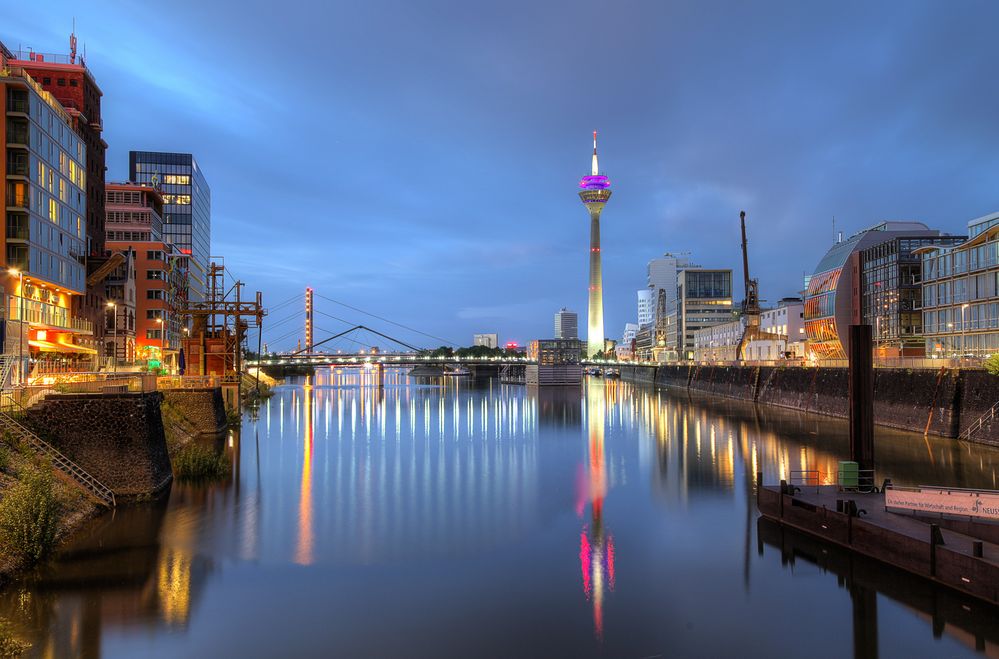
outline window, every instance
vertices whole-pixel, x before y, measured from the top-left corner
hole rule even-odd
[[[154,320],[159,319],[163,317],[163,310],[159,309],[149,309],[146,313],[147,320]]]
[[[57,86],[64,87],[66,86],[66,79],[64,78],[60,78],[58,79],[57,80]]]
[[[165,291],[161,289],[156,289],[152,290],[147,290],[147,299],[156,300],[161,300],[165,299]]]
[[[165,184],[182,185],[190,185],[190,176],[186,175],[166,174],[168,175],[164,175],[163,181]]]
[[[73,79],[70,79],[69,84],[72,87],[77,87],[78,85],[77,80]]]
[[[162,251],[154,250],[150,250],[146,252],[146,258],[150,260],[158,260],[160,261],[164,260],[164,255]]]
[[[150,329],[146,331],[146,339],[161,339],[161,335],[162,331],[159,329]]]
[[[151,280],[166,280],[165,272],[161,270],[146,270],[146,279]]]

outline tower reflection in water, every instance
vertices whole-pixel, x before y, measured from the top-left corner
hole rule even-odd
[[[603,611],[605,591],[613,591],[615,586],[614,545],[613,536],[605,527],[603,516],[604,500],[608,491],[608,475],[606,466],[605,433],[607,410],[607,397],[615,393],[616,382],[607,382],[607,386],[591,385],[586,389],[587,449],[586,477],[582,487],[576,489],[586,497],[577,501],[577,514],[581,516],[588,500],[590,507],[590,517],[588,525],[584,523],[580,536],[580,558],[584,595],[592,602],[594,633],[599,638],[603,637]]]

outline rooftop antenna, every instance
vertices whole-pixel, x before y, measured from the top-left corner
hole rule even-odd
[[[77,38],[75,34],[75,16],[72,22],[72,31],[69,39],[70,47],[70,63],[74,65],[76,61],[77,47]]]
[[[834,241],[836,241],[837,235],[836,228],[835,217],[833,214],[832,219],[832,227],[833,231]]]

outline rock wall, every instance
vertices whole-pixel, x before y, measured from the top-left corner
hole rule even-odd
[[[155,494],[167,487],[172,479],[172,474],[160,411],[162,393],[81,394],[53,394],[26,412],[25,424],[121,497]]]
[[[621,368],[622,379],[637,382],[654,382],[661,386],[685,389],[843,418],[849,415],[848,387],[848,368],[662,365],[657,367],[625,366]],[[999,400],[999,378],[983,371],[966,369],[880,369],[875,369],[875,422],[879,425],[955,438],[990,410]],[[972,441],[999,445],[999,414],[995,419],[973,435]]]
[[[164,401],[169,409],[168,416],[176,415],[180,417],[180,423],[190,428],[197,435],[214,435],[225,431],[227,423],[226,411],[220,387],[210,388],[186,389],[167,390],[163,392]]]

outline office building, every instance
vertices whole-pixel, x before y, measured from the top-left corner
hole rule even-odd
[[[733,319],[734,310],[732,304],[732,270],[689,267],[678,271],[677,299],[668,310],[659,333],[663,336],[655,342],[664,344],[654,346],[656,353],[653,357],[658,361],[691,360],[695,358],[694,334],[698,329],[727,322]]]
[[[129,155],[130,180],[137,183],[148,184],[161,190],[164,204],[163,219],[163,238],[175,246],[177,253],[189,256],[189,290],[188,297],[191,303],[199,303],[205,300],[210,255],[211,235],[211,193],[201,168],[192,154],[139,151],[131,151]]]
[[[494,333],[485,333],[481,334],[475,334],[473,338],[473,346],[483,346],[491,348],[497,348],[499,343],[498,340],[498,334]]]
[[[802,359],[806,357],[805,345],[806,346],[804,322],[804,304],[801,298],[792,297],[781,299],[776,308],[761,310],[759,332],[747,344],[745,350],[745,359],[753,361],[765,361],[785,359]]]
[[[84,171],[82,176],[84,193],[84,209],[81,213],[85,225],[84,260],[87,276],[84,294],[72,297],[73,313],[89,322],[94,329],[94,334],[78,337],[79,344],[92,348],[102,348],[105,309],[104,282],[94,275],[104,263],[104,196],[106,144],[102,138],[103,126],[101,112],[102,92],[83,57],[77,55],[75,34],[70,34],[68,54],[50,54],[31,51],[18,51],[10,62],[11,66],[19,67],[60,104],[69,119],[69,125],[84,144]]]
[[[0,123],[0,141],[6,153],[0,162],[4,184],[0,189],[0,206],[4,206],[6,229],[0,237],[4,262],[3,282],[6,296],[7,314],[8,324],[6,352],[21,355],[19,375],[25,377],[31,356],[36,374],[51,368],[83,370],[92,369],[96,351],[92,346],[94,330],[93,322],[72,312],[86,292],[86,174],[87,152],[85,143],[74,128],[74,119],[54,96],[42,88],[8,50],[0,44],[0,96],[4,100],[5,121]]]
[[[102,354],[110,359],[110,366],[115,369],[124,365],[134,363],[137,358],[136,344],[135,340],[137,291],[136,270],[136,252],[131,248],[117,252],[118,256],[112,255],[108,262],[112,264],[114,268],[104,281],[107,306],[105,313],[105,336]]]
[[[968,225],[968,238],[961,243],[924,246],[915,251],[921,260],[922,306],[922,327],[926,357],[954,357],[962,355],[986,357],[999,352],[999,252],[999,211],[970,221]]]
[[[578,318],[576,313],[563,308],[555,314],[555,319],[554,326],[556,339],[578,339]]]
[[[637,318],[639,327],[649,327],[654,324],[657,301],[653,290],[646,288],[637,291]]]
[[[677,281],[677,273],[685,267],[697,267],[685,256],[680,256],[665,252],[663,256],[650,260],[647,266],[647,286],[652,291],[653,313],[658,302],[658,291],[663,290],[666,294],[666,302],[667,306],[676,299]]]
[[[528,386],[579,385],[582,380],[582,367],[580,363],[583,345],[579,339],[542,339],[529,342],[527,357],[537,363],[525,366],[525,381]]]
[[[809,356],[818,359],[846,359],[848,350],[848,329],[851,324],[865,323],[874,325],[880,322],[874,311],[877,305],[888,305],[885,316],[893,316],[897,326],[901,325],[901,293],[898,287],[898,255],[911,253],[912,243],[939,237],[941,232],[929,228],[921,222],[904,222],[890,221],[875,225],[833,245],[820,261],[809,281],[804,300],[804,317]],[[899,238],[909,243],[897,243],[895,256],[869,249]],[[867,286],[863,277],[865,249],[870,262]],[[865,294],[869,302],[866,315],[863,303]]]
[[[747,318],[742,315],[733,320],[696,329],[693,333],[694,361],[719,362],[733,362],[740,359],[738,348],[743,339],[746,329]]]
[[[915,252],[922,247],[959,245],[966,240],[966,236],[952,236],[938,235],[931,237],[902,236],[888,239],[861,251],[860,260],[862,265],[861,306],[863,323],[871,325],[876,352],[880,357],[925,357],[921,306],[922,290],[921,257]]]
[[[604,349],[603,306],[602,289],[602,262],[600,232],[600,216],[612,193],[610,188],[611,184],[607,176],[599,174],[597,150],[597,132],[593,132],[593,150],[590,175],[583,176],[579,183],[580,190],[578,194],[588,211],[591,219],[590,230],[587,355],[591,357]]]
[[[181,312],[187,305],[189,257],[177,251],[176,246],[162,238],[164,200],[160,190],[150,184],[110,183],[106,187],[107,226],[108,234],[106,245],[109,256],[131,254],[135,276],[134,318],[131,330],[133,337],[132,359],[163,366],[174,366],[185,326]],[[127,291],[120,291],[109,284],[108,293],[115,303],[127,307]],[[119,340],[120,359],[128,359],[127,344]],[[119,324],[127,319],[127,309],[119,309],[117,315]]]

